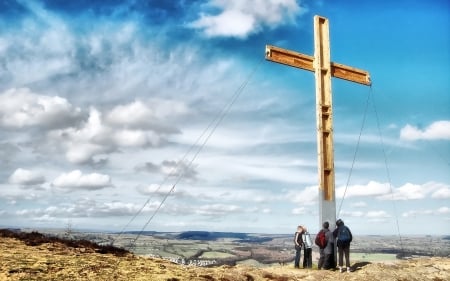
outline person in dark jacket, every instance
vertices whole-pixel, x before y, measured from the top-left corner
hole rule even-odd
[[[302,251],[303,242],[302,237],[303,231],[303,227],[300,225],[299,225],[295,234],[294,240],[296,253],[294,262],[294,266],[295,268],[299,268],[300,267],[301,249]]]
[[[350,261],[350,244],[352,241],[352,234],[350,230],[344,223],[340,218],[336,222],[336,228],[333,232],[333,237],[337,238],[338,258],[338,263],[340,272],[344,272],[343,262],[343,258],[345,255],[345,264],[347,272],[351,272]]]

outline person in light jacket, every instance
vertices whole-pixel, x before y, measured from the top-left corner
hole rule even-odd
[[[313,244],[310,235],[305,226],[303,226],[303,234],[302,238],[304,246],[304,253],[303,264],[303,268],[312,268],[312,246]]]

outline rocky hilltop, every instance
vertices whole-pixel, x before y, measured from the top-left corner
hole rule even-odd
[[[353,272],[349,273],[340,273],[336,271],[321,271],[314,269],[294,269],[292,265],[281,265],[259,268],[246,265],[212,267],[208,268],[178,265],[165,260],[137,256],[125,250],[109,246],[102,246],[83,240],[78,241],[50,238],[37,233],[25,234],[18,232],[8,232],[2,231],[0,235],[0,280],[128,280],[158,280],[165,281],[188,280],[225,281],[274,280],[278,281],[299,280],[426,280],[440,281],[450,280],[450,259],[433,257],[385,262],[359,262],[352,264]]]

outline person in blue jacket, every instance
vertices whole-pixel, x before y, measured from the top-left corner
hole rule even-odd
[[[344,272],[343,262],[343,258],[345,255],[345,264],[347,272],[351,272],[350,261],[350,244],[352,241],[352,234],[350,230],[344,223],[340,218],[336,222],[336,228],[333,232],[333,237],[337,238],[338,258],[338,263],[340,272]]]

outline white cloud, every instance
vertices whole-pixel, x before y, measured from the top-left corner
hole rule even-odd
[[[80,108],[72,106],[66,99],[56,96],[49,96],[34,94],[29,88],[14,88],[8,90],[0,95],[0,126],[8,128],[19,128],[36,126],[37,127],[54,128],[63,127],[71,125],[80,118],[81,114]]]
[[[106,122],[116,126],[121,126],[127,128],[137,128],[153,130],[153,131],[161,133],[176,133],[180,131],[171,125],[170,126],[171,121],[175,120],[189,113],[188,107],[181,101],[157,99],[153,99],[147,103],[137,100],[131,103],[114,107],[110,112],[106,114],[105,120]]]
[[[90,161],[96,155],[102,154],[114,151],[113,141],[111,139],[111,135],[113,135],[113,131],[109,127],[105,127],[102,123],[101,117],[101,113],[94,108],[91,108],[88,120],[83,124],[81,128],[69,128],[52,132],[49,133],[49,137],[56,143],[61,144],[66,150],[66,156],[67,160],[73,163],[84,163]]]
[[[383,220],[391,217],[387,212],[383,210],[375,211],[369,211],[365,212],[361,211],[344,211],[344,210],[339,213],[340,217],[349,217],[366,218],[371,221],[374,221]]]
[[[45,208],[27,209],[23,209],[15,211],[15,215],[22,217],[55,219],[56,218],[65,218],[69,217],[74,218],[99,217],[122,216],[128,216],[135,215],[139,210],[143,213],[147,213],[155,210],[156,206],[154,203],[148,205],[142,209],[142,206],[132,203],[114,202],[100,202],[86,198],[71,203],[67,203],[51,206]]]
[[[23,185],[37,185],[41,184],[45,182],[45,178],[41,173],[24,169],[21,168],[17,168],[9,178],[9,182],[14,184]]]
[[[64,173],[57,177],[52,183],[53,186],[64,189],[69,189],[75,190],[79,189],[92,190],[103,189],[103,188],[111,186],[111,178],[107,175],[97,173],[85,174],[85,175],[79,170],[75,170],[68,173]]]
[[[448,187],[442,187],[435,191],[431,194],[431,198],[438,199],[450,199],[450,188]]]
[[[390,216],[387,212],[383,211],[369,211],[365,216],[370,219],[387,218],[391,217]]]
[[[445,197],[449,188],[447,185],[434,182],[429,182],[421,185],[417,184],[407,183],[404,185],[394,189],[392,193],[382,195],[377,197],[377,199],[386,200],[417,200],[426,198],[430,193],[433,198],[438,198],[441,196]]]
[[[186,179],[195,179],[197,172],[195,169],[195,165],[191,165],[193,164],[185,161],[172,161],[166,160],[162,162],[161,166],[161,170],[165,175],[173,177],[182,177]]]
[[[364,217],[365,215],[365,213],[361,211],[341,211],[340,214],[341,217]]]
[[[229,0],[214,0],[209,2],[209,7],[213,7],[221,11],[216,14],[201,14],[199,19],[190,24],[191,27],[203,30],[206,35],[210,37],[221,36],[225,37],[227,36],[239,38],[246,38],[248,35],[258,33],[265,27],[274,28],[280,25],[291,23],[295,23],[295,18],[305,10],[294,0],[257,0],[251,1]]]
[[[448,207],[442,207],[438,209],[437,212],[439,214],[450,214],[450,208]]]
[[[408,124],[400,130],[400,138],[406,140],[412,141],[417,140],[450,140],[450,121],[443,120],[441,121],[437,121],[433,123],[426,128],[422,130],[421,129]]]
[[[422,209],[417,210],[417,209],[409,211],[402,213],[402,216],[405,217],[411,217],[424,216],[428,216],[435,215],[433,216],[445,215],[450,214],[450,208],[448,207],[440,207],[440,208],[432,210],[433,209]]]
[[[302,204],[307,206],[316,204],[317,203],[319,191],[317,186],[310,186],[300,190],[295,190],[289,191],[286,195],[286,199],[294,203]]]
[[[147,133],[141,130],[130,130],[124,129],[126,130],[120,130],[116,131],[113,135],[113,139],[115,143],[119,146],[126,147],[142,147],[148,145],[146,144],[150,144],[155,147],[159,142],[159,138],[155,135]]]
[[[355,208],[363,208],[367,207],[367,203],[362,201],[357,202],[353,203],[350,205]]]
[[[410,183],[406,183],[406,184],[394,190],[393,193],[385,194],[381,196],[377,197],[378,198],[384,200],[412,200],[423,199],[425,196],[425,191],[422,187],[421,185],[412,184]]]
[[[366,185],[359,185],[349,186],[346,191],[345,191],[345,187],[340,187],[336,189],[336,198],[342,198],[345,192],[345,198],[358,197],[374,197],[380,200],[417,200],[426,198],[430,193],[432,198],[439,199],[445,199],[449,197],[450,190],[449,186],[445,184],[434,182],[428,182],[424,184],[417,184],[407,183],[397,188],[391,186],[387,183],[380,183],[371,181]],[[360,202],[361,205],[354,204],[353,207],[364,207],[364,203]]]
[[[208,204],[210,205],[206,205],[200,206],[194,211],[196,214],[208,216],[222,216],[226,215],[230,213],[240,213],[242,210],[242,208],[236,205],[216,204]]]
[[[294,215],[302,215],[307,213],[307,209],[304,207],[300,207],[298,208],[294,208],[291,213]]]
[[[389,184],[385,183],[379,183],[374,181],[370,181],[367,185],[358,185],[348,186],[347,189],[343,187],[336,188],[336,196],[337,198],[341,198],[345,195],[346,198],[355,197],[373,196],[377,196],[389,193],[390,191]]]
[[[88,120],[82,124],[80,128],[73,127],[50,132],[49,137],[53,142],[63,146],[66,151],[66,157],[69,162],[80,164],[94,161],[95,156],[105,155],[116,151],[120,148],[135,147],[159,146],[165,142],[165,134],[159,135],[151,131],[140,130],[138,129],[115,128],[104,122],[101,112],[95,108],[91,107]]]

